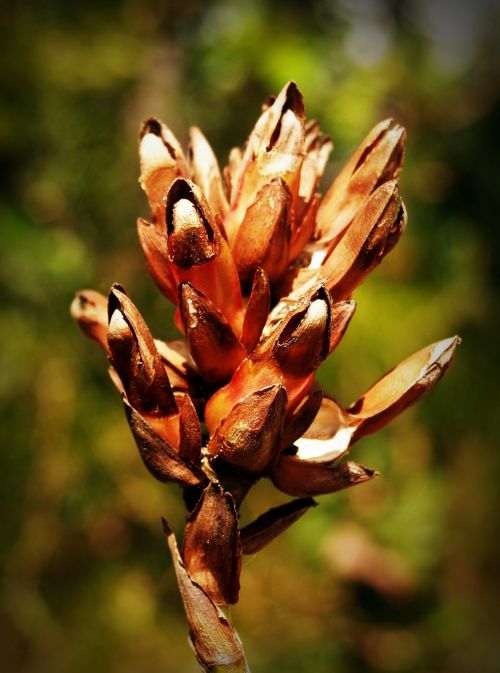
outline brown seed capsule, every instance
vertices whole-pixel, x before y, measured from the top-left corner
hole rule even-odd
[[[314,371],[329,353],[330,345],[331,298],[327,292],[322,290],[318,294],[317,298],[313,298],[308,307],[304,310],[296,314],[288,321],[276,342],[273,351],[273,356],[278,362],[282,370],[295,376],[304,376]]]
[[[190,131],[189,158],[192,179],[200,188],[205,195],[208,203],[213,213],[218,215],[223,218],[227,212],[229,207],[223,188],[222,178],[217,160],[207,140],[201,131],[196,127],[191,127]]]
[[[186,568],[179,553],[174,535],[168,526],[167,522],[163,519],[163,525],[172,557],[177,580],[185,611],[190,627],[190,638],[198,661],[206,673],[249,673],[239,637],[229,623],[224,614],[207,595],[203,589],[192,578]]]
[[[460,338],[456,336],[430,345],[407,358],[376,382],[358,401],[347,409],[356,428],[353,440],[357,440],[382,428],[434,386],[452,363],[456,349],[460,343]]]
[[[146,193],[154,216],[160,227],[163,225],[163,199],[172,182],[178,177],[186,174],[185,159],[180,145],[170,129],[156,119],[150,118],[144,122],[140,132],[139,145],[140,164],[141,170],[140,183]]]
[[[397,178],[403,161],[404,147],[406,136],[405,129],[397,124],[391,119],[387,119],[376,126],[365,139],[341,172],[323,199],[318,214],[318,235],[325,246],[338,242],[345,230],[364,206],[372,193],[385,182]]]
[[[236,404],[211,438],[207,451],[212,457],[211,461],[219,468],[229,470],[247,477],[258,476],[265,472],[273,463],[281,446],[281,438],[287,397],[284,388],[279,385],[273,385],[249,394]]]
[[[241,341],[248,353],[251,353],[257,344],[260,337],[269,312],[271,297],[269,282],[265,273],[259,266],[255,272],[251,291],[248,303],[246,308],[244,321],[242,331]]]
[[[239,590],[239,578],[241,567],[241,545],[237,514],[232,496],[224,490],[218,482],[210,482],[203,492],[194,510],[190,513],[184,534],[182,554],[185,565],[193,580],[199,584],[210,598],[218,605],[225,605],[237,603]]]
[[[282,90],[270,107],[266,108],[257,122],[246,143],[244,152],[235,170],[231,175],[231,207],[224,224],[231,246],[239,230],[247,209],[254,200],[259,189],[274,178],[282,178],[294,196],[298,187],[298,179],[303,158],[304,122],[304,109],[302,97],[295,83],[289,82]]]
[[[175,449],[153,429],[151,425],[124,399],[123,401],[128,422],[137,445],[141,457],[146,467],[156,479],[162,482],[173,482],[187,488],[202,485],[207,481],[203,472],[193,464],[181,457]]]
[[[183,323],[191,354],[204,378],[211,383],[218,383],[228,380],[240,363],[246,356],[245,350],[235,335],[229,324],[217,307],[206,297],[189,283],[185,282],[180,285],[180,306]]]
[[[217,255],[219,246],[216,237],[215,227],[207,204],[199,188],[192,182],[179,178],[173,182],[168,192],[166,203],[166,221],[168,244],[168,254],[170,261],[184,270],[208,262]]]
[[[108,330],[108,345],[113,365],[121,380],[131,405],[139,411],[153,417],[162,417],[177,413],[177,408],[165,369],[148,328],[142,317],[121,286],[115,284],[112,288],[108,302],[109,325]]]
[[[353,291],[362,281],[381,261],[399,239],[406,225],[406,212],[400,200],[396,182],[387,182],[375,191],[363,209],[352,223],[339,243],[321,267],[321,274],[327,278],[327,286],[336,301],[349,297]]]
[[[91,290],[81,290],[76,295],[71,305],[70,310],[71,315],[77,322],[82,331],[90,338],[97,342],[104,350],[108,351],[107,336],[108,323],[107,316],[107,298],[98,292]]]
[[[169,258],[171,266],[171,272],[177,285],[185,281],[189,281],[212,301],[228,320],[236,334],[240,336],[243,317],[243,303],[237,269],[228,246],[197,185],[187,180],[178,179],[172,185],[167,197],[166,212]]]
[[[301,498],[286,503],[277,507],[271,509],[257,518],[256,520],[241,529],[241,537],[242,549],[244,554],[253,554],[259,551],[287,529],[296,521],[304,515],[311,507],[314,507],[318,504],[311,498]]]
[[[350,461],[332,465],[300,459],[294,456],[282,455],[275,470],[271,476],[276,487],[289,495],[297,497],[304,497],[315,496],[335,492],[364,482],[378,476],[377,472]]]
[[[285,183],[280,177],[266,184],[258,191],[254,200],[248,208],[233,243],[232,252],[243,284],[249,284],[258,266],[264,270],[272,283],[280,277],[288,263],[288,251],[290,234],[288,221],[291,202],[291,195]]]

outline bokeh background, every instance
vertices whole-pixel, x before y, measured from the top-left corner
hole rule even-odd
[[[151,113],[165,120],[185,143],[189,124],[202,126],[224,164],[229,148],[244,141],[266,97],[294,78],[304,93],[308,111],[336,141],[324,187],[374,123],[390,114],[408,127],[409,141],[401,188],[409,210],[409,228],[397,248],[356,294],[359,309],[341,346],[319,374],[325,386],[347,404],[402,357],[437,339],[458,333],[464,338],[453,368],[430,396],[378,435],[356,445],[355,458],[383,472],[378,482],[319,499],[321,504],[266,550],[244,562],[241,602],[232,612],[254,672],[372,673],[492,673],[500,670],[499,631],[499,378],[499,98],[500,84],[498,18],[493,3],[395,0],[391,2],[198,0],[11,1],[2,42],[1,170],[1,338],[0,397],[2,406],[0,647],[5,673],[183,673],[198,670],[187,644],[185,622],[159,520],[164,514],[179,533],[184,517],[178,490],[153,482],[139,460],[101,354],[72,323],[67,310],[75,290],[89,285],[106,293],[113,280],[123,283],[159,337],[172,337],[171,311],[149,278],[135,235],[135,216],[148,214],[137,180],[136,138],[140,121]],[[254,490],[242,515],[247,520],[283,500],[266,482]]]

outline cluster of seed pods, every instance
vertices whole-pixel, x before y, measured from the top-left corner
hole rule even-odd
[[[315,371],[338,345],[354,313],[353,292],[398,241],[406,225],[406,212],[396,185],[404,154],[405,130],[390,119],[378,124],[366,137],[321,200],[317,188],[333,145],[314,121],[306,121],[302,96],[292,81],[273,99],[268,100],[243,149],[233,148],[223,172],[201,130],[192,128],[188,156],[168,127],[152,117],[143,124],[140,136],[141,184],[152,208],[150,220],[138,219],[138,235],[152,277],[164,295],[176,305],[175,323],[185,338],[167,342],[153,338],[141,314],[121,286],[114,284],[108,298],[89,289],[77,293],[71,312],[85,333],[101,345],[110,360],[110,376],[122,396],[126,416],[145,466],[160,481],[177,483],[183,490],[188,513],[181,552],[165,524],[197,658],[205,670],[247,670],[239,639],[219,608],[237,601],[242,554],[257,552],[317,503],[312,498],[371,480],[377,472],[345,458],[355,441],[382,428],[434,385],[452,361],[458,336],[435,343],[410,356],[381,378],[350,406],[343,406],[314,383]],[[238,511],[247,491],[262,476],[294,499],[263,514],[254,522],[240,529]]]

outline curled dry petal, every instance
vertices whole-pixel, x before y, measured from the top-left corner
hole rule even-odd
[[[322,201],[318,214],[318,229],[317,234],[325,248],[331,243],[335,244],[349,225],[364,206],[373,192],[385,182],[398,177],[403,160],[406,131],[391,119],[387,119],[376,126],[367,136],[336,179]]]
[[[246,356],[246,352],[234,333],[230,325],[221,312],[208,298],[198,291],[189,282],[184,282],[180,287],[180,309],[190,352],[204,378],[211,383],[220,383],[228,380],[241,362]]]
[[[224,192],[222,178],[219,166],[213,150],[205,137],[198,127],[191,127],[190,131],[189,158],[191,176],[193,180],[201,189],[204,194],[213,213],[218,215],[223,218],[227,212],[229,206]]]
[[[457,347],[460,343],[460,338],[456,336],[430,345],[407,358],[380,379],[355,403],[348,409],[352,422],[356,427],[354,435],[355,440],[372,433],[383,427],[432,388],[443,375],[451,364]]]
[[[162,438],[144,418],[124,399],[123,401],[128,422],[135,440],[142,459],[146,467],[157,480],[164,482],[173,482],[187,488],[198,486],[206,482],[206,477],[200,469],[181,456],[166,440]]]
[[[259,551],[287,529],[296,521],[304,515],[309,509],[317,504],[312,498],[301,498],[286,503],[277,507],[271,509],[257,518],[256,520],[241,529],[241,537],[242,549],[244,554],[253,554]]]
[[[378,476],[377,472],[350,461],[332,465],[318,462],[303,460],[295,456],[282,455],[275,470],[271,476],[276,487],[289,495],[297,497],[304,497],[315,496],[335,492],[366,481]]]
[[[223,613],[190,575],[180,556],[174,535],[164,519],[163,525],[172,557],[177,580],[185,611],[190,627],[190,636],[197,659],[205,673],[249,673],[241,643],[237,634],[231,626]]]
[[[246,308],[242,331],[241,341],[248,353],[251,353],[257,344],[267,319],[269,313],[271,297],[269,281],[264,271],[259,266],[255,272],[250,295],[248,303]]]
[[[291,194],[284,181],[280,178],[276,178],[262,187],[257,193],[255,199],[248,208],[232,245],[232,253],[236,263],[241,280],[246,285],[252,278],[257,267],[261,266],[272,283],[278,280],[288,264],[288,251],[290,235],[288,220],[291,202]]]
[[[139,240],[151,275],[161,292],[171,301],[175,304],[177,303],[177,297],[176,282],[174,278],[168,257],[167,248],[167,240],[166,231],[157,227],[153,224],[142,218],[138,218],[137,223],[137,228]]]
[[[140,183],[147,195],[155,219],[162,227],[163,219],[163,200],[168,189],[175,178],[186,174],[185,159],[180,144],[168,127],[155,118],[150,118],[144,122],[140,132],[139,143],[140,169],[141,167]]]
[[[382,259],[396,244],[406,225],[406,212],[399,198],[399,193],[396,182],[392,181],[384,184],[375,191],[326,261],[321,269],[321,275],[327,278],[327,286],[336,301],[349,297],[353,291],[372,270],[380,263]]]
[[[286,392],[281,385],[272,385],[247,395],[234,406],[210,440],[208,451],[217,467],[228,468],[245,476],[258,476],[267,470],[275,461],[277,454],[281,447],[281,440],[286,402]]]
[[[139,312],[120,286],[116,284],[112,287],[108,302],[109,324],[108,329],[108,344],[112,362],[122,382],[130,404],[141,412],[158,418],[176,413],[177,409],[166,371],[147,326]]]
[[[297,457],[304,460],[315,461],[326,463],[339,460],[348,450],[353,440],[355,425],[351,423],[351,417],[334,399],[323,397],[320,407],[312,423],[302,436],[295,441],[297,449]]]
[[[337,302],[332,305],[330,327],[330,334],[329,353],[333,352],[343,337],[348,326],[354,314],[356,307],[356,303],[352,300],[346,300]]]
[[[237,603],[239,591],[239,578],[241,567],[241,546],[236,509],[232,496],[217,482],[210,482],[203,492],[194,510],[190,513],[184,534],[182,556],[187,569],[193,580],[199,584],[215,604],[224,605]]]
[[[107,298],[100,293],[93,290],[81,290],[76,295],[71,305],[70,310],[71,315],[76,321],[83,332],[90,338],[97,342],[104,350],[108,351],[107,336]]]

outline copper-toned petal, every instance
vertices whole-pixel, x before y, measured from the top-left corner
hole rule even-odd
[[[192,179],[201,189],[204,194],[213,213],[224,217],[227,212],[229,207],[223,188],[222,178],[218,163],[214,153],[209,143],[198,127],[191,127],[190,134],[189,154],[191,175]]]
[[[294,411],[289,421],[286,425],[284,430],[282,444],[284,448],[288,447],[295,443],[307,430],[315,418],[321,406],[323,395],[322,389],[316,389],[307,396]]]
[[[283,272],[288,263],[288,250],[290,235],[288,220],[291,201],[291,197],[289,189],[281,178],[276,178],[262,187],[257,193],[254,200],[247,209],[232,246],[232,253],[243,283],[248,284],[252,278],[257,267],[261,266],[272,283],[276,281]]]
[[[166,372],[146,323],[121,286],[115,284],[112,288],[108,302],[109,325],[108,330],[108,345],[113,365],[119,375],[131,405],[141,412],[156,417],[168,416],[177,412],[177,408]]]
[[[138,236],[151,276],[159,288],[166,297],[176,305],[178,299],[176,282],[173,276],[168,257],[167,246],[167,238],[165,230],[161,230],[153,224],[142,218],[138,218],[137,223]]]
[[[231,207],[224,224],[230,244],[234,241],[248,206],[254,201],[259,189],[273,178],[282,178],[294,194],[298,186],[298,177],[304,154],[304,109],[302,97],[295,83],[289,82],[283,88],[271,106],[265,109],[248,138],[242,158],[232,176]]]
[[[350,461],[331,465],[318,462],[303,460],[294,456],[282,455],[275,470],[271,476],[276,487],[289,495],[297,497],[304,497],[315,496],[335,492],[366,481],[378,476],[377,472]]]
[[[313,197],[318,187],[319,181],[323,173],[333,146],[330,138],[319,133],[319,126],[314,134],[306,130],[306,137],[305,141],[306,153],[301,169],[300,176],[300,182],[298,196],[298,202],[297,217],[299,221],[302,220],[305,210]]]
[[[356,307],[356,303],[352,300],[344,300],[333,304],[331,313],[330,332],[330,338],[329,353],[331,353],[337,346],[341,340],[354,314]]]
[[[71,305],[70,310],[71,315],[77,322],[81,329],[87,336],[95,341],[106,351],[108,350],[107,337],[107,298],[100,293],[93,290],[85,290],[78,291]]]
[[[183,540],[182,556],[187,569],[194,581],[198,583],[215,603],[221,605],[232,604],[238,602],[239,586],[239,578],[241,567],[241,545],[238,524],[238,517],[232,496],[217,482],[210,482],[203,492],[194,510],[189,514]]]
[[[297,457],[304,460],[315,461],[326,463],[337,461],[347,452],[353,440],[353,435],[356,427],[347,411],[334,400],[328,397],[323,397],[320,407],[312,423],[302,436],[295,441],[297,449]]]
[[[168,192],[166,200],[166,221],[169,259],[176,265],[184,269],[206,263],[215,257],[219,252],[219,242],[216,236],[215,226],[209,208],[199,187],[190,181],[178,177],[172,184]]]
[[[334,182],[322,201],[318,214],[318,233],[323,241],[337,242],[347,227],[361,210],[374,190],[387,181],[398,177],[403,159],[406,135],[405,130],[391,119],[387,119],[376,126],[365,139]]]
[[[189,283],[185,282],[180,286],[180,305],[183,322],[191,354],[204,378],[210,383],[218,383],[228,380],[240,363],[246,356],[246,352],[234,333],[229,324],[217,307],[206,297]]]
[[[175,178],[186,174],[185,161],[181,146],[169,128],[157,119],[149,118],[142,125],[139,141],[139,149],[141,173],[140,180],[141,185],[147,194],[152,211],[157,221],[163,222],[163,199],[170,185]]]
[[[323,265],[321,272],[328,278],[327,286],[335,300],[347,299],[369,272],[375,268],[398,241],[406,225],[406,212],[400,200],[396,182],[387,182],[376,190]]]
[[[432,344],[412,355],[403,361],[380,379],[355,403],[348,410],[351,415],[356,428],[354,439],[373,433],[388,423],[432,388],[443,375],[451,364],[457,347],[460,343],[460,338],[456,336]]]
[[[267,470],[273,463],[281,446],[281,438],[287,397],[284,388],[279,385],[272,385],[250,394],[236,404],[217,430],[210,441],[208,448],[209,453],[215,460],[215,464],[231,468],[245,476],[258,476]]]
[[[301,377],[313,372],[325,358],[328,354],[330,349],[330,331],[332,304],[330,294],[322,288],[311,301],[306,309],[292,316],[287,322],[273,348],[273,356],[279,363],[281,369],[297,377]]]
[[[198,486],[206,482],[206,477],[200,469],[186,459],[181,457],[175,449],[153,429],[151,425],[124,399],[125,413],[144,464],[155,478],[163,482],[173,482],[185,487]]]
[[[178,584],[188,622],[190,626],[190,637],[197,659],[205,673],[249,673],[241,643],[237,634],[229,623],[224,614],[207,595],[203,589],[192,578],[184,565],[177,547],[175,538],[166,521],[162,520],[165,533],[172,557]]]
[[[257,519],[240,530],[241,536],[242,549],[244,554],[253,554],[259,551],[287,529],[296,521],[300,518],[312,507],[318,504],[311,498],[301,498],[286,503],[277,507],[271,509],[257,518]]]
[[[179,454],[186,457],[197,465],[200,459],[202,444],[202,438],[201,425],[195,408],[189,394],[185,394],[181,403],[179,419],[180,425],[180,431]]]
[[[315,225],[320,196],[319,194],[314,194],[309,203],[301,210],[300,214],[296,214],[297,221],[293,229],[292,234],[288,259],[289,263],[294,261],[302,252],[307,243],[311,238],[314,232]]]
[[[251,291],[248,303],[246,309],[242,332],[241,341],[248,353],[251,353],[259,340],[269,312],[271,296],[268,278],[262,268],[258,267],[255,272]]]

